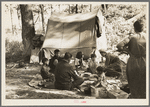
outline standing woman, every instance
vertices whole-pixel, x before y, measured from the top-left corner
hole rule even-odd
[[[146,41],[144,36],[141,32],[143,31],[144,25],[143,21],[142,20],[138,20],[133,24],[135,33],[137,33],[133,36],[131,36],[125,39],[117,45],[118,51],[126,51],[130,56],[130,58],[128,59],[126,71],[127,75],[127,78],[131,94],[131,98],[146,98]]]

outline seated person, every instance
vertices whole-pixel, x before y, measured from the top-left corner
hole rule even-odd
[[[96,68],[98,67],[98,62],[96,60],[96,55],[95,54],[91,54],[91,58],[89,62],[89,66],[88,71],[92,73],[92,74],[96,74],[97,72]]]
[[[55,69],[56,66],[61,59],[60,56],[60,50],[56,49],[54,52],[54,56],[50,59],[49,65],[51,69],[50,72],[54,73]]]
[[[102,50],[99,50],[100,54],[104,57],[106,58],[105,65],[105,69],[107,72],[106,71],[106,76],[115,76],[120,77],[122,73],[122,68],[121,61],[118,56],[116,56],[112,54],[108,53],[104,50],[100,49]]]
[[[96,68],[98,76],[97,78],[99,79],[95,82],[94,82],[93,86],[94,84],[95,87],[102,86],[102,83],[105,79],[105,68],[101,66],[100,66]]]
[[[101,56],[99,52],[100,51],[95,48],[97,47],[92,47],[92,51],[91,54],[95,54],[96,56],[96,61],[99,63],[102,61]]]
[[[98,73],[98,75],[102,81],[105,80],[105,68],[101,66],[97,67],[96,69]]]
[[[83,62],[84,55],[81,51],[76,54],[75,63],[76,70],[78,71],[78,69],[84,69],[86,66],[84,60]]]
[[[55,77],[53,76],[55,75],[49,72],[50,68],[49,69],[48,62],[49,62],[47,58],[43,58],[42,61],[43,64],[41,70],[41,75],[44,81],[47,81],[54,82]]]
[[[69,64],[72,57],[72,55],[68,52],[66,52],[63,60],[60,61],[57,65],[55,71],[55,87],[56,89],[65,90],[71,90],[75,88],[79,88],[80,85],[84,82],[83,79],[76,75],[74,71],[72,66]],[[73,82],[72,80],[73,78]]]

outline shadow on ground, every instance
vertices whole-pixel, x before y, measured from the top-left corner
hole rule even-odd
[[[10,96],[6,96],[6,99],[77,99],[77,97],[75,97],[67,95],[55,94],[47,92],[48,93],[43,92],[39,92],[27,90],[16,90],[16,91],[15,95]],[[85,97],[78,97],[78,99],[82,99]]]
[[[21,68],[13,67],[15,68],[6,68],[5,71],[6,81],[5,79],[6,86],[5,84],[6,99],[95,99],[95,98],[90,96],[86,96],[82,93],[80,93],[76,91],[59,90],[55,89],[44,88],[40,89],[36,89],[28,85],[29,81],[30,81],[37,75],[35,74],[40,74],[41,65],[34,65],[32,64]],[[126,80],[126,73],[125,71],[126,65],[123,66],[124,72],[123,71],[124,76],[121,78],[123,82],[124,81]]]
[[[40,89],[36,89],[28,85],[29,81],[31,81],[36,75],[40,73],[40,70],[41,66],[29,65],[28,67],[16,68],[18,67],[10,68],[6,68],[6,79],[5,83],[6,83],[5,89],[6,95],[6,99],[79,99],[90,98],[90,96],[85,96],[80,93],[78,93],[75,91],[60,90],[54,89],[44,88]]]

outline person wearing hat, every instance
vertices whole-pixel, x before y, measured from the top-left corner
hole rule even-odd
[[[106,50],[102,49],[99,50],[99,51],[103,58],[104,56],[106,58],[105,65],[106,76],[117,76],[118,79],[122,74],[121,59],[120,61],[119,57],[114,55],[110,53],[107,53]]]

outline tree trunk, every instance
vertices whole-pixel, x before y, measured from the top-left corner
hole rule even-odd
[[[22,5],[21,3],[20,7],[21,11],[22,25],[22,36],[23,42],[22,40],[24,47],[24,54],[26,57],[30,57],[31,53],[32,45],[32,39],[35,35],[35,31],[33,18],[33,14],[31,9],[31,5]]]
[[[104,4],[104,5],[105,15],[107,11],[107,4]]]
[[[11,19],[12,29],[12,33],[14,36],[14,31],[13,18],[13,11],[11,6],[13,5],[11,3],[10,5],[10,13]]]
[[[75,7],[76,9],[76,13],[78,13],[78,5],[77,3]]]
[[[21,21],[20,23],[21,19],[19,10],[17,10],[17,14],[18,18],[19,30],[21,27]]]
[[[92,4],[90,4],[90,12],[92,12]]]
[[[81,4],[81,13],[83,13],[83,4]]]
[[[61,13],[60,7],[60,3],[58,6],[59,6],[59,13]]]
[[[45,35],[45,31],[44,22],[44,14],[43,16],[44,10],[44,6],[42,5],[40,5],[41,12],[42,22],[43,32]]]
[[[104,4],[104,10],[106,14],[106,4]]]
[[[52,8],[53,8],[51,3],[51,16],[52,14]]]
[[[70,13],[70,3],[69,5],[69,15]]]

